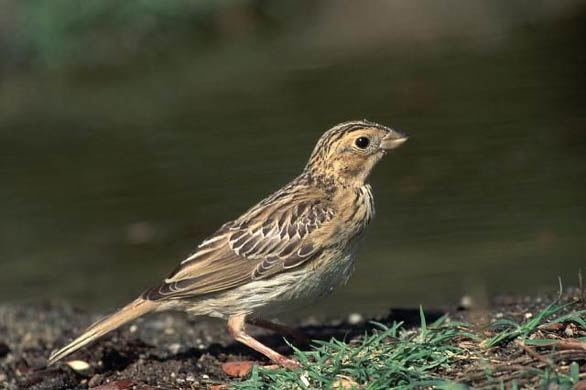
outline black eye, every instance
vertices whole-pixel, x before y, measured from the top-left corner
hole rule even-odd
[[[366,137],[360,137],[355,140],[355,142],[356,146],[361,149],[363,149],[367,148],[370,142],[370,140]]]

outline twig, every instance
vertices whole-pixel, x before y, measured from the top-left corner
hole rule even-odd
[[[528,354],[535,359],[540,361],[551,367],[553,370],[557,371],[557,368],[553,362],[549,359],[540,354],[524,344],[524,342],[520,340],[515,340],[515,344],[525,351]]]

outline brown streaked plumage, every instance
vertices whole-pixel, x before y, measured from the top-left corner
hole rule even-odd
[[[276,328],[261,317],[307,302],[330,292],[337,286],[347,281],[353,268],[353,257],[364,231],[374,215],[374,204],[370,186],[365,181],[372,169],[387,151],[396,148],[407,139],[404,135],[382,125],[364,120],[342,123],[325,132],[319,140],[303,172],[290,183],[260,202],[238,218],[227,223],[200,244],[197,250],[180,264],[162,283],[145,291],[141,296],[117,312],[92,325],[80,336],[63,348],[50,355],[50,365],[110,331],[146,313],[164,310],[183,310],[195,315],[203,315],[227,319],[230,333],[235,339],[262,353],[275,362],[288,367],[295,367],[299,363],[272,350],[245,333],[244,325],[247,318],[255,320],[256,325]]]

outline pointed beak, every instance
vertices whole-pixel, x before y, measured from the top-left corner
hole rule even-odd
[[[388,134],[381,140],[380,148],[386,151],[394,149],[398,147],[404,143],[409,138],[404,134],[394,130],[390,130]]]

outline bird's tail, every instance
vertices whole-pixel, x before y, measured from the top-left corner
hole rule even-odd
[[[93,324],[81,335],[64,347],[59,350],[52,353],[49,358],[48,365],[52,365],[59,360],[98,338],[134,319],[153,310],[158,305],[155,302],[139,298],[117,311]]]

